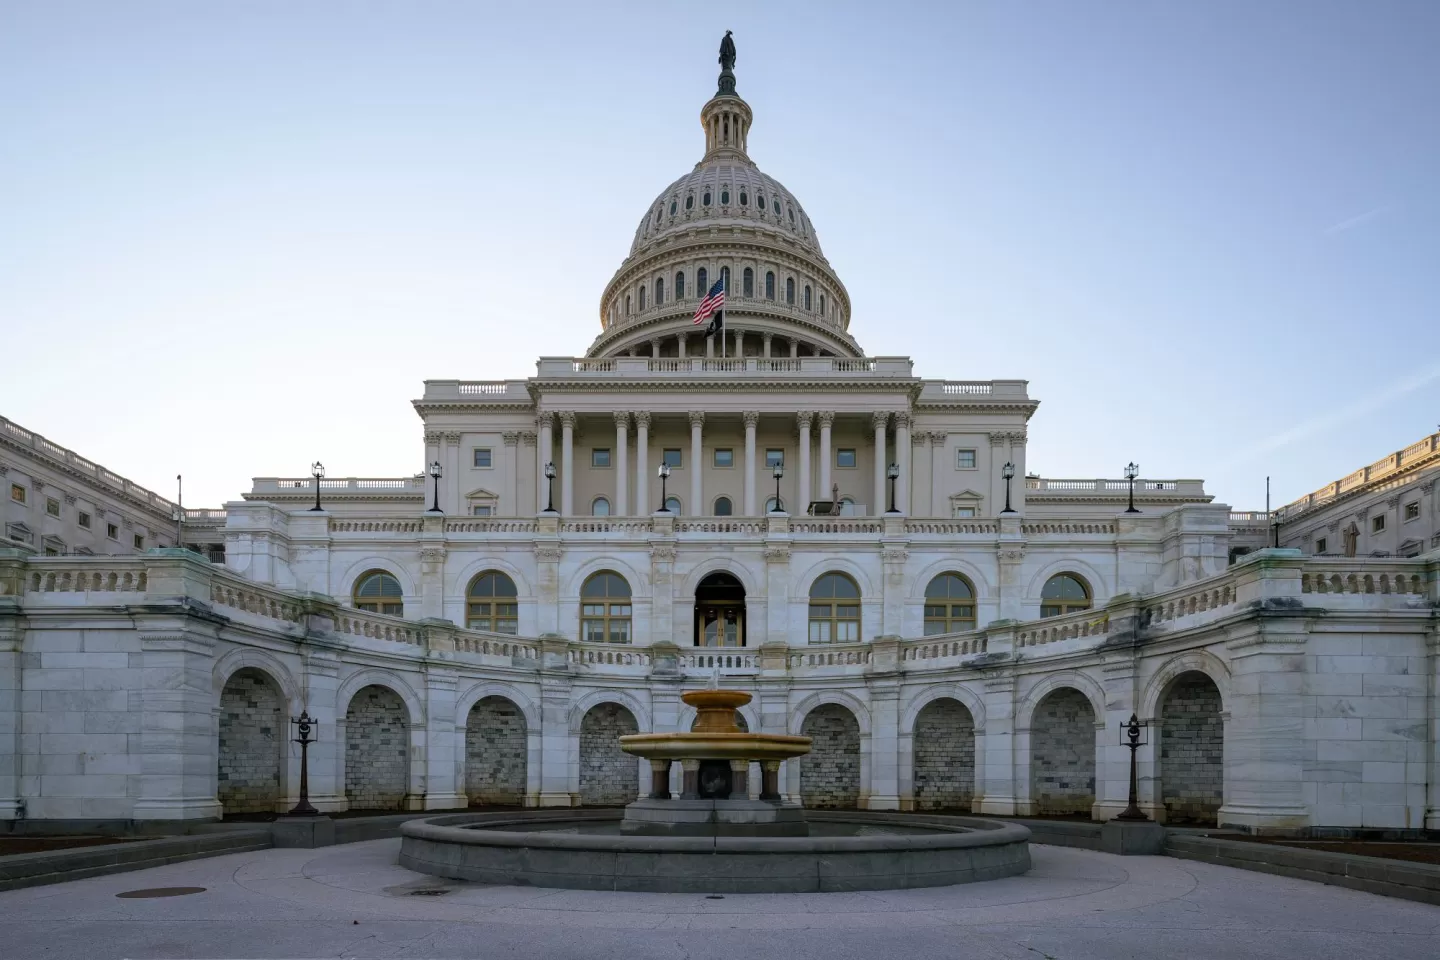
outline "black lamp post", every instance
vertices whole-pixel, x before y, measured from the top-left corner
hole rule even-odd
[[[556,476],[556,469],[553,463],[547,461],[544,467],[543,472],[547,480],[547,506],[545,512],[550,513],[555,512],[553,505],[553,481]]]
[[[432,506],[429,512],[439,513],[441,511],[438,504],[438,486],[439,480],[443,474],[442,464],[437,460],[430,463],[428,471],[430,476],[434,481],[434,497]]]
[[[1125,469],[1125,476],[1128,482],[1129,488],[1129,501],[1126,513],[1136,513],[1141,512],[1135,507],[1134,498],[1134,491],[1135,481],[1138,476],[1139,470],[1138,465],[1133,461],[1128,463]]]
[[[302,711],[300,718],[291,720],[292,724],[296,725],[299,736],[293,742],[300,744],[302,749],[298,803],[288,812],[292,816],[318,816],[320,812],[310,804],[308,796],[308,745],[317,741],[311,735],[318,723],[308,716],[308,711]]]
[[[311,512],[323,510],[320,499],[320,481],[325,477],[325,469],[321,462],[317,461],[312,464],[311,474],[314,479],[315,497],[315,505],[311,508]]]
[[[657,469],[657,475],[661,482],[661,501],[657,512],[668,512],[667,501],[667,481],[671,471],[670,466],[666,463],[662,462]]]
[[[1005,507],[1002,513],[1008,514],[1014,512],[1011,505],[1011,482],[1015,474],[1015,468],[1013,462],[1006,462],[1002,468],[1002,477],[1005,481],[1006,485],[1005,489],[1006,493]]]
[[[1272,530],[1273,546],[1278,549],[1280,546],[1280,539],[1279,534],[1281,523],[1280,511],[1276,511],[1271,514],[1270,519]]]
[[[892,462],[888,466],[887,471],[887,475],[890,485],[890,496],[889,513],[898,513],[896,505],[896,484],[900,473],[900,469],[897,463]]]
[[[775,480],[776,485],[775,504],[774,511],[779,512],[783,511],[783,503],[781,498],[780,483],[784,473],[783,462],[776,462],[773,468],[772,474]]]
[[[1148,741],[1142,741],[1142,735],[1149,727],[1148,721],[1140,721],[1134,712],[1129,721],[1121,723],[1121,744],[1130,748],[1129,798],[1127,808],[1115,818],[1124,821],[1147,821],[1151,819],[1138,808],[1137,779],[1137,757],[1136,752],[1139,746]]]

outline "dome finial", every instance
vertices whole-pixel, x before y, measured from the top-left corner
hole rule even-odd
[[[733,31],[727,30],[721,42],[718,61],[722,68],[718,83],[717,96],[724,95],[736,95],[736,81],[733,70],[736,59],[736,47],[731,37]]]

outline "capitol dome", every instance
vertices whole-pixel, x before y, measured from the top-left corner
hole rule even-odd
[[[600,305],[602,333],[591,346],[588,356],[725,357],[862,356],[862,351],[848,333],[850,306],[848,294],[823,254],[813,223],[791,190],[760,170],[748,154],[748,138],[754,113],[735,91],[735,77],[728,67],[721,72],[717,93],[701,109],[706,151],[693,169],[669,185],[647,206],[636,229],[628,255],[604,291]],[[700,297],[720,278],[726,278],[725,341],[723,348],[691,322]]]

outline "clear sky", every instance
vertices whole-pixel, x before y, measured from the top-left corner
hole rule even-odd
[[[334,476],[401,476],[423,469],[422,427],[409,404],[427,378],[511,379],[533,374],[536,356],[582,354],[599,329],[598,300],[653,197],[701,156],[700,108],[714,89],[720,35],[735,30],[739,91],[755,109],[751,157],[800,197],[854,303],[852,332],[870,355],[908,354],[927,378],[1025,378],[1042,405],[1030,424],[1029,468],[1049,477],[1116,477],[1132,458],[1147,477],[1204,478],[1219,501],[1258,509],[1270,473],[1278,505],[1435,431],[1440,410],[1440,4],[1430,0],[1131,2],[769,3],[191,2],[0,0],[0,413],[170,497],[183,471],[188,506],[236,500],[253,476],[301,476],[318,457]]]

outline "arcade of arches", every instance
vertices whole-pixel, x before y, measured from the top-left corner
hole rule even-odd
[[[258,669],[244,668],[237,671],[228,679],[221,692],[218,729],[218,772],[217,795],[226,815],[274,812],[281,801],[281,762],[288,739],[281,691],[270,677]]]
[[[857,806],[860,794],[861,770],[861,749],[859,725],[852,711],[838,704],[825,704],[811,711],[802,722],[801,734],[812,738],[811,752],[800,758],[800,801],[805,807],[817,809],[830,808],[849,809]]]
[[[1095,800],[1096,766],[1096,717],[1089,700],[1081,691],[1071,688],[1058,688],[1044,697],[1036,707],[1031,726],[1031,789],[1036,813],[1042,815],[1089,815]]]
[[[520,805],[524,803],[527,788],[528,742],[526,721],[518,706],[508,699],[498,696],[489,696],[478,701],[469,711],[465,728],[465,793],[471,805]]]
[[[953,698],[938,698],[925,706],[916,717],[912,741],[914,806],[916,810],[969,810],[975,784],[975,725],[970,710]]]
[[[408,790],[409,744],[409,721],[407,708],[398,694],[386,687],[371,684],[358,691],[351,700],[346,712],[345,747],[345,793],[350,809],[399,809],[403,804]]]
[[[639,768],[637,758],[623,753],[618,742],[618,737],[640,732],[636,719],[631,711],[616,703],[607,702],[595,705],[583,716],[579,738],[579,798],[582,805],[615,805],[626,804],[637,798],[639,793]]]

